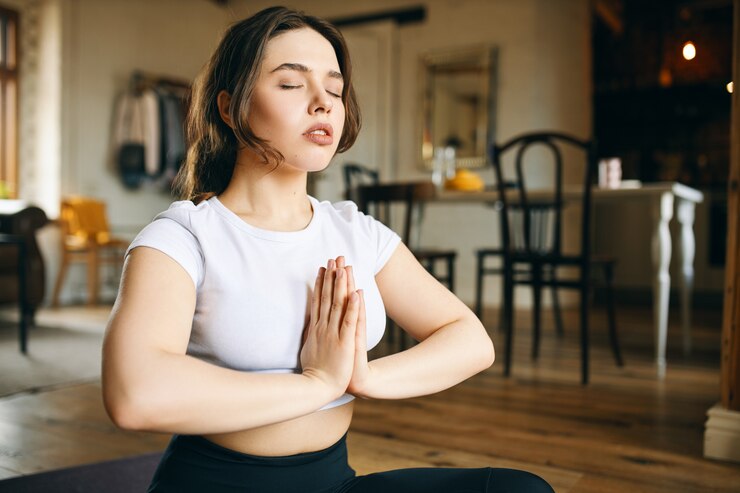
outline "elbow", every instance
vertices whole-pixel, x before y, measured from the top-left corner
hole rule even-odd
[[[158,428],[153,418],[157,413],[152,408],[152,400],[145,398],[141,392],[130,392],[118,386],[108,385],[103,385],[103,401],[106,412],[111,420],[117,427],[127,431],[154,431]]]
[[[486,370],[492,366],[494,362],[495,358],[495,350],[492,341],[490,337],[486,335],[485,339],[481,343],[480,347],[481,357],[480,355],[481,362],[481,366],[480,371]]]
[[[479,321],[481,338],[476,344],[476,348],[479,355],[480,367],[480,371],[486,370],[493,365],[495,358],[495,350],[493,342],[491,338],[488,334],[484,326]]]
[[[123,397],[118,397],[114,398],[105,398],[104,403],[105,409],[110,419],[117,427],[127,431],[146,431],[151,428],[147,424],[149,422],[146,411],[139,405],[135,404],[133,400]]]

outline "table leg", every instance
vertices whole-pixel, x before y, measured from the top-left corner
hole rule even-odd
[[[652,203],[652,212],[654,228],[652,243],[652,258],[655,275],[653,285],[653,302],[656,354],[656,365],[659,378],[664,378],[666,363],[665,357],[667,334],[669,293],[670,293],[670,279],[669,268],[672,248],[669,222],[672,218],[674,197],[672,193],[666,192],[657,197]]]
[[[684,199],[677,199],[677,218],[680,225],[680,247],[679,254],[681,269],[681,297],[683,346],[684,354],[689,355],[692,349],[691,326],[691,297],[693,286],[694,276],[695,238],[693,227],[695,216],[695,203]]]

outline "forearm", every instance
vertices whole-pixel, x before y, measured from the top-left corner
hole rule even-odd
[[[435,393],[451,387],[490,366],[493,361],[493,346],[491,340],[478,320],[473,318],[454,322],[440,328],[422,342],[405,351],[370,361],[368,379],[359,395],[366,398],[395,399],[408,398]]]
[[[241,372],[216,366],[185,355],[159,352],[146,356],[138,355],[136,362],[127,362],[125,368],[104,365],[103,379],[106,408],[116,424],[128,429],[187,434],[207,434],[237,431],[285,421],[315,412],[338,396],[328,386],[309,376],[300,374],[273,374]]]

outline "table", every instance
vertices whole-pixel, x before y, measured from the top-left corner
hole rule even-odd
[[[675,210],[680,229],[679,253],[681,290],[681,321],[684,352],[689,353],[691,349],[691,297],[694,275],[695,237],[693,227],[695,216],[695,206],[703,201],[703,195],[700,191],[676,182],[663,182],[665,183],[627,184],[620,188],[611,189],[593,188],[592,200],[594,204],[625,201],[648,200],[651,212],[652,224],[651,256],[653,267],[653,312],[655,336],[655,358],[658,376],[662,379],[665,375],[666,365],[665,355],[667,336],[670,283],[669,267],[673,248],[669,225]],[[498,191],[467,192],[440,190],[434,200],[442,202],[471,202],[494,203],[498,201]],[[576,200],[582,195],[582,187],[566,187],[562,190],[564,200]],[[528,191],[528,196],[535,200],[540,196],[545,197],[553,192],[541,191]]]

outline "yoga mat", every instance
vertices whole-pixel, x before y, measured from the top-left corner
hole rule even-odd
[[[162,454],[158,452],[138,456],[34,474],[12,478],[0,481],[0,493],[145,493]]]

